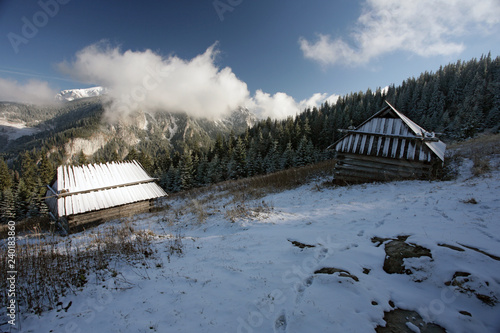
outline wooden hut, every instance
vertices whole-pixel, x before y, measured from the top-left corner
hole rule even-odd
[[[341,130],[347,134],[327,148],[336,151],[335,181],[339,183],[358,183],[376,181],[386,181],[404,179],[430,179],[436,176],[438,172],[443,166],[446,145],[437,138],[434,133],[428,132],[398,111],[387,101],[385,107],[354,129]]]
[[[137,161],[115,163],[97,164],[78,166],[58,166],[56,178],[51,185],[47,185],[48,189],[45,200],[49,208],[50,215],[57,223],[61,227],[68,232],[79,230],[90,224],[96,224],[111,219],[141,213],[149,210],[154,199],[168,195],[165,191],[155,183],[156,179],[150,177]]]

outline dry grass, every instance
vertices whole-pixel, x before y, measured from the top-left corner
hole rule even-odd
[[[38,314],[55,308],[60,298],[70,293],[75,293],[85,285],[94,274],[96,281],[103,279],[106,274],[112,276],[118,274],[107,268],[111,261],[122,258],[125,262],[135,262],[139,261],[148,268],[147,260],[155,254],[151,242],[156,235],[150,231],[136,231],[126,222],[117,227],[113,226],[106,229],[99,229],[87,239],[80,244],[74,244],[71,238],[59,243],[56,239],[45,239],[40,237],[28,240],[22,243],[18,240],[16,246],[17,296],[20,307],[24,310]],[[6,306],[7,296],[7,249],[0,249],[1,266],[0,277],[0,303]],[[171,247],[170,253],[182,254],[182,243],[179,236],[166,245]]]
[[[490,160],[492,155],[500,155],[500,134],[495,134],[485,133],[474,138],[464,141],[458,142],[448,145],[447,156],[445,162],[445,169],[448,173],[446,178],[453,178],[456,174],[456,170],[454,170],[454,165],[460,164],[460,160],[467,158],[472,160],[473,162],[472,172],[474,176],[478,176],[488,173],[492,167],[499,167],[497,166],[492,166]]]
[[[262,214],[268,214],[274,209],[272,205],[268,204],[263,199],[261,203],[260,201],[257,205],[252,205],[245,202],[236,203],[225,210],[224,217],[233,223],[238,220],[258,217]]]
[[[229,193],[234,196],[236,201],[242,201],[259,198],[268,193],[277,192],[298,187],[320,177],[329,176],[333,176],[335,160],[329,160],[297,168],[293,168],[276,172],[271,174],[262,175],[234,180],[230,180],[211,185],[206,187],[196,188],[168,195],[170,199],[181,198],[181,199],[190,198],[199,198],[210,192],[224,192]]]
[[[26,233],[30,234],[37,233],[41,231],[50,231],[50,217],[41,217],[35,217],[27,218],[21,221],[16,222],[16,231],[19,235],[19,233]],[[4,239],[8,237],[7,233],[8,231],[8,227],[5,223],[5,225],[0,225],[0,239]]]
[[[234,222],[241,219],[254,218],[270,213],[273,209],[272,204],[258,200],[267,194],[295,188],[325,176],[333,176],[335,161],[331,160],[311,165],[280,171],[275,173],[236,180],[225,181],[202,188],[197,188],[169,195],[170,200],[180,199],[186,203],[175,208],[167,203],[164,207],[165,214],[161,220],[170,226],[174,225],[184,214],[192,214],[198,224],[204,223],[208,217],[214,214],[223,213],[225,219]]]

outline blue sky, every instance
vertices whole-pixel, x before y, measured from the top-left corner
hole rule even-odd
[[[400,83],[407,78],[460,59],[467,60],[491,52],[493,57],[500,54],[500,2],[496,0],[420,0],[416,1],[378,0],[357,1],[347,0],[214,0],[142,1],[48,0],[34,1],[0,0],[0,99],[42,101],[58,90],[104,85],[110,87],[110,95],[116,100],[115,109],[132,109],[140,105],[153,108],[167,108],[201,115],[208,113],[217,115],[240,104],[253,108],[262,114],[280,117],[295,113],[308,105],[317,104],[333,96]],[[155,77],[151,70],[164,73]]]

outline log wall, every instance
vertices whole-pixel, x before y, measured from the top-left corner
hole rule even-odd
[[[76,232],[99,224],[113,219],[130,216],[150,211],[150,210],[153,205],[153,200],[147,200],[138,202],[114,207],[75,215],[68,216],[65,222],[61,223],[66,225],[65,227],[69,233]]]
[[[436,164],[417,161],[412,161],[373,156],[360,155],[345,153],[337,153],[337,163],[335,167],[335,180],[339,183],[359,183],[379,181],[389,181],[409,179],[432,179],[436,173],[439,166]]]

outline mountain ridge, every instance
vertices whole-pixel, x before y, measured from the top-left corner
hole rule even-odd
[[[95,87],[63,90],[54,97],[56,101],[72,101],[84,98],[101,96],[107,94],[107,88],[100,86]]]
[[[9,155],[22,151],[42,147],[52,152],[58,151],[64,161],[69,162],[82,152],[87,158],[94,158],[96,153],[102,157],[113,152],[123,158],[132,147],[139,150],[144,150],[155,154],[162,149],[182,151],[186,147],[208,147],[215,139],[218,133],[226,135],[232,132],[238,134],[258,121],[256,116],[246,108],[240,107],[223,118],[214,120],[193,117],[186,114],[169,112],[159,110],[155,113],[139,111],[112,123],[106,122],[105,113],[110,101],[100,96],[78,97],[52,106],[40,106],[17,103],[0,102],[0,152]]]

